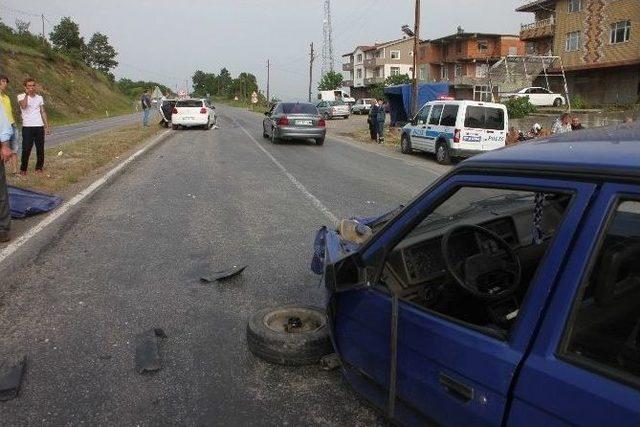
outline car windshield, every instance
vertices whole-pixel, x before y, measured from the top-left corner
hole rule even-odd
[[[282,112],[285,114],[305,114],[316,115],[318,114],[317,109],[313,104],[307,103],[282,103]]]
[[[202,107],[203,104],[201,100],[180,100],[176,102],[176,107]]]

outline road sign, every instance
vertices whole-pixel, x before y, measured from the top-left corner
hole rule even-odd
[[[251,95],[251,103],[253,104],[257,104],[258,102],[258,95],[254,90]]]

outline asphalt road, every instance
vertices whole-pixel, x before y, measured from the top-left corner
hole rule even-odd
[[[119,127],[137,122],[141,123],[142,117],[140,112],[130,114],[88,121],[62,126],[56,126],[52,128],[52,134],[45,137],[45,147],[51,147],[75,140],[79,138],[106,131],[115,127]],[[156,118],[153,112],[151,117]],[[155,124],[151,119],[150,123]]]
[[[309,269],[314,231],[334,217],[378,213],[408,201],[445,170],[427,158],[379,151],[327,138],[324,147],[302,142],[273,145],[261,137],[261,116],[220,105],[220,129],[175,131],[173,135],[95,196],[33,264],[13,276],[2,277],[0,284],[0,356],[24,351],[29,358],[20,398],[0,403],[0,425],[156,425],[160,424],[217,425],[379,425],[380,417],[350,389],[337,371],[325,372],[315,366],[294,368],[271,365],[254,357],[245,346],[245,321],[259,308],[289,303],[322,304],[324,292]],[[169,337],[161,341],[164,369],[148,376],[134,372],[135,335],[152,327],[163,327]],[[250,267],[239,277],[228,283],[201,285],[197,278],[209,271],[246,263]]]

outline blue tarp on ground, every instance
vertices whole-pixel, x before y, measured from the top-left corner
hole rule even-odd
[[[28,216],[51,211],[62,203],[62,198],[58,196],[49,195],[19,188],[11,186],[8,186],[9,198],[9,202],[11,217],[15,219],[24,218]]]
[[[391,119],[391,124],[402,123],[409,121],[412,101],[412,85],[408,84],[385,87],[384,92],[389,102],[389,106]],[[449,83],[422,83],[418,85],[418,105],[421,106],[425,103],[430,101],[435,100],[439,97],[449,95],[450,87]]]

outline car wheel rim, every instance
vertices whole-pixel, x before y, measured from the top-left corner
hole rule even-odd
[[[263,318],[264,325],[272,331],[282,333],[308,333],[316,331],[320,329],[326,325],[326,316],[318,311],[301,307],[299,308],[289,308],[272,311]]]
[[[443,161],[445,157],[444,148],[441,146],[439,146],[437,152],[437,157],[439,161]]]

